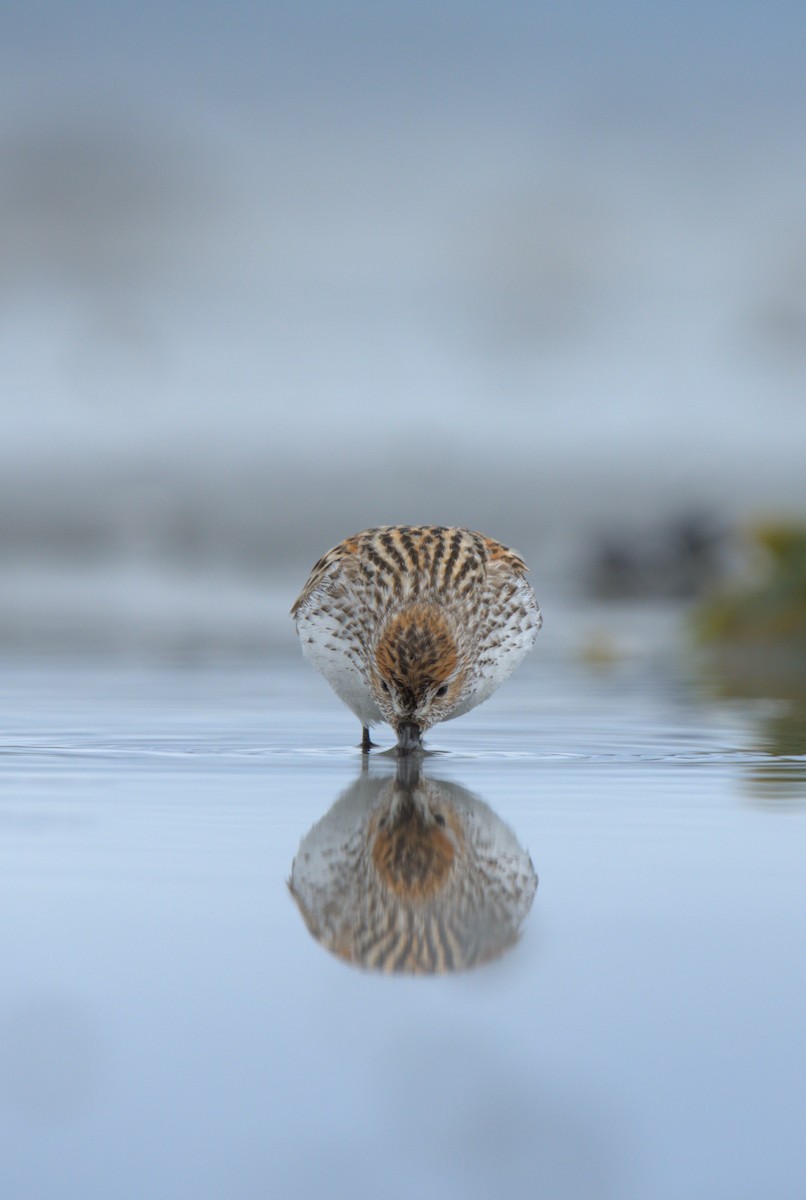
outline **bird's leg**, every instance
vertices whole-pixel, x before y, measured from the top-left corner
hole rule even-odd
[[[376,745],[371,740],[369,727],[363,724],[362,729],[362,739],[360,745],[363,754],[369,753],[367,752]]]

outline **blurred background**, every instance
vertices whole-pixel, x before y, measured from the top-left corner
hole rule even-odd
[[[275,4],[44,0],[4,11],[0,52],[0,562],[0,648],[5,651],[253,655],[294,641],[287,611],[315,558],[345,535],[376,523],[429,521],[474,526],[523,551],[547,615],[572,599],[696,595],[731,567],[734,531],[758,520],[797,520],[806,508],[806,175],[804,155],[806,9],[794,0],[718,5],[580,1],[566,6],[445,0]]]
[[[803,1198],[804,819],[806,807],[806,5],[802,0],[567,0],[565,4],[504,0],[293,0],[10,0],[0,11],[0,709],[4,769],[0,813],[0,1173],[8,1200],[332,1196],[547,1196],[566,1200]],[[316,558],[343,537],[377,523],[466,524],[523,552],[546,620],[534,654],[495,700],[435,735],[434,777],[481,795],[532,856],[541,881],[521,946],[477,975],[398,987],[348,971],[310,939],[285,885],[301,838],[356,781],[358,723],[301,660],[289,610]],[[718,671],[691,669],[694,632],[711,648]]]

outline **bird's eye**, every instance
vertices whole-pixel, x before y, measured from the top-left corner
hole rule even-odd
[[[448,686],[449,685],[445,684],[440,686],[435,693],[436,697],[442,697],[446,695],[448,690]]]
[[[440,827],[445,827],[446,823],[446,819],[443,815],[439,813],[435,813],[434,816],[435,821]]]
[[[385,680],[381,680],[380,684],[382,691],[388,694],[390,690],[388,684]]]

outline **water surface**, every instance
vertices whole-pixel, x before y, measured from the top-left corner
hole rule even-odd
[[[297,658],[245,666],[158,667],[7,664],[0,685],[3,727],[0,806],[0,1171],[8,1197],[169,1198],[417,1195],[678,1198],[803,1197],[806,1046],[802,1017],[806,980],[806,749],[796,712],[777,701],[717,701],[649,661],[598,673],[536,655],[488,705],[432,732],[424,773],[444,793],[488,811],[530,857],[540,882],[517,941],[490,964],[427,978],[377,974],[348,965],[311,936],[287,885],[301,842],[345,794],[382,790],[394,776],[394,759],[374,753],[363,777],[357,723]]]

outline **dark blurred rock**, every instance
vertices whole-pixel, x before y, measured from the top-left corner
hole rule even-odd
[[[678,598],[687,599],[699,596],[723,574],[726,540],[724,531],[713,519],[703,514],[691,513],[645,531],[621,531],[603,536],[593,552],[592,565],[587,572],[588,590],[598,599]]]

